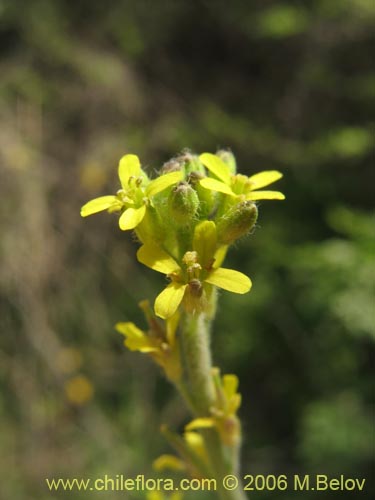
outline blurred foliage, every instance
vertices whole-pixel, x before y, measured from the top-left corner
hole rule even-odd
[[[260,205],[259,228],[230,255],[228,264],[250,275],[255,285],[250,295],[238,298],[222,293],[213,344],[215,360],[225,371],[239,374],[244,401],[241,413],[246,437],[243,453],[243,470],[248,473],[327,473],[368,479],[362,498],[372,498],[370,473],[374,456],[373,419],[373,385],[371,359],[374,349],[374,244],[372,149],[375,78],[371,47],[375,10],[372,0],[263,1],[133,1],[1,0],[0,5],[1,74],[0,89],[0,330],[0,497],[17,500],[66,498],[68,494],[47,492],[45,477],[91,477],[124,473],[127,477],[151,473],[152,459],[169,449],[157,431],[161,422],[177,429],[187,422],[187,414],[155,367],[136,354],[126,352],[112,326],[119,320],[142,321],[136,302],[156,295],[162,282],[136,263],[132,238],[118,230],[116,221],[100,215],[84,222],[78,215],[81,204],[115,186],[117,161],[124,152],[136,152],[151,172],[186,146],[198,152],[231,147],[244,174],[275,168],[285,173],[282,189],[287,195],[287,203]],[[257,499],[288,499],[291,494],[258,492]],[[74,498],[87,498],[87,494],[74,492]]]

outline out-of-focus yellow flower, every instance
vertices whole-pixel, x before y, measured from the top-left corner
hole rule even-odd
[[[87,377],[83,375],[78,375],[66,381],[64,389],[67,397],[70,402],[78,406],[83,405],[92,399],[94,391],[93,385]]]
[[[114,195],[108,195],[93,199],[84,205],[81,209],[81,216],[84,217],[106,210],[110,212],[122,211],[119,221],[120,230],[131,230],[137,227],[142,221],[145,215],[147,206],[151,203],[151,198],[165,189],[181,180],[183,175],[181,171],[174,172],[163,175],[151,181],[147,177],[146,173],[142,170],[138,156],[131,154],[127,154],[119,161],[118,173],[122,188]]]
[[[197,418],[192,421],[186,426],[186,430],[189,431],[206,428],[211,428],[215,427],[218,431],[224,443],[230,446],[237,446],[240,436],[240,424],[236,414],[241,402],[241,396],[237,391],[239,382],[237,376],[231,374],[225,375],[220,379],[219,371],[216,367],[214,370],[214,378],[216,390],[216,405],[211,409],[212,417],[203,417]]]
[[[177,313],[167,319],[165,323],[165,329],[155,322],[151,323],[151,329],[147,332],[141,330],[133,322],[117,323],[115,326],[116,330],[125,336],[124,344],[130,351],[138,351],[150,355],[164,370],[169,379],[176,382],[180,379],[182,369],[180,361],[179,350],[176,340],[176,332],[179,320],[179,314]]]
[[[165,274],[171,279],[171,283],[159,294],[155,301],[155,313],[162,318],[169,318],[176,312],[183,299],[186,309],[190,311],[199,310],[202,304],[201,300],[205,285],[213,285],[231,292],[242,294],[247,293],[251,287],[251,280],[245,275],[237,271],[220,267],[225,256],[226,246],[222,246],[218,248],[216,227],[214,221],[203,221],[195,227],[192,251],[185,252],[180,266],[172,256],[156,245],[145,244],[138,250],[137,257],[140,262],[154,270]]]
[[[223,193],[238,198],[242,201],[250,200],[253,201],[267,199],[282,200],[286,198],[281,192],[275,191],[265,191],[260,189],[271,184],[283,177],[279,171],[264,171],[253,175],[249,177],[241,174],[232,174],[228,165],[226,165],[222,159],[216,155],[209,153],[202,153],[199,157],[204,166],[217,178],[207,177],[200,180],[200,185],[207,189]]]

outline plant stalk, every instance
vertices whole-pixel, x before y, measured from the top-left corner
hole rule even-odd
[[[210,346],[210,336],[209,331],[211,322],[204,313],[185,313],[181,319],[181,328],[179,339],[183,368],[184,390],[182,394],[196,417],[210,417],[212,408],[216,401],[216,394],[212,374],[212,360]],[[201,431],[206,444],[206,448],[217,485],[217,493],[221,500],[246,500],[238,473],[238,458],[239,446],[237,450],[230,449],[221,441],[220,436],[215,428],[208,428]],[[223,480],[227,474],[235,474],[239,481],[239,485],[237,489],[230,491],[223,488]]]

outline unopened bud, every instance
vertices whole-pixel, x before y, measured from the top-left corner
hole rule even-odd
[[[200,175],[205,176],[205,170],[203,165],[200,161],[198,156],[197,155],[193,155],[189,153],[186,153],[185,155],[180,158],[184,161],[185,172],[187,177],[191,174],[196,174]]]
[[[232,174],[235,174],[237,170],[235,157],[234,156],[232,152],[227,150],[218,150],[216,154],[229,168]]]
[[[195,215],[199,206],[199,199],[195,190],[186,182],[180,182],[172,191],[169,196],[168,202],[168,206],[171,217],[179,224],[187,224]]]
[[[163,164],[162,169],[161,167],[160,174],[162,175],[173,172],[181,170],[183,165],[182,164],[179,160],[178,158],[174,158]]]
[[[258,211],[256,205],[250,201],[244,201],[234,206],[221,218],[217,224],[217,229],[220,243],[225,244],[230,244],[242,236],[251,231],[257,221]]]

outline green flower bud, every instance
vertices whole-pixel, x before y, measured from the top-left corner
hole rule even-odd
[[[187,181],[195,190],[198,196],[200,203],[199,211],[199,215],[200,219],[208,218],[209,214],[213,211],[215,204],[216,197],[216,193],[210,190],[204,188],[200,185],[199,181],[206,176],[200,172],[194,171],[187,176]]]
[[[242,236],[251,231],[257,221],[258,211],[256,205],[251,201],[244,201],[234,206],[218,221],[217,225],[218,237],[221,244],[230,244]]]
[[[216,154],[229,168],[232,174],[236,174],[237,169],[236,165],[236,161],[234,156],[232,152],[227,150],[218,150]]]
[[[192,174],[196,174],[204,176],[205,174],[205,170],[203,164],[200,162],[199,157],[188,152],[185,153],[185,154],[180,157],[184,164],[186,176],[187,177]]]
[[[180,182],[171,192],[168,199],[168,207],[170,215],[178,224],[187,224],[197,213],[199,206],[199,199],[195,190],[186,182]]]
[[[188,150],[184,150],[180,155],[173,158],[167,162],[163,164],[160,173],[163,174],[169,173],[175,171],[184,170],[187,178],[191,173],[197,173],[203,176],[205,175],[205,170],[203,165],[200,161],[198,156],[193,154]]]

